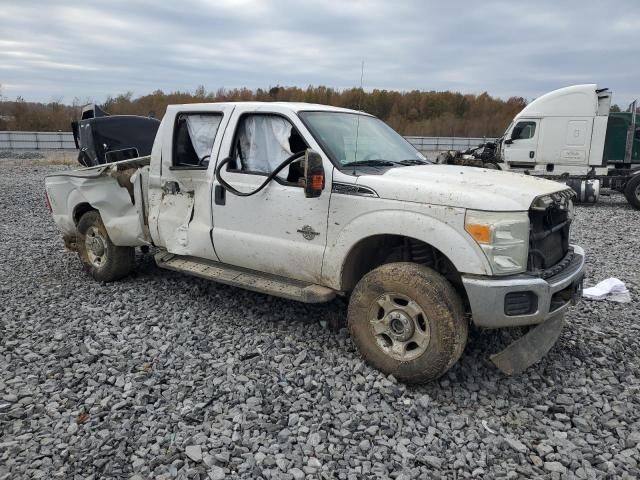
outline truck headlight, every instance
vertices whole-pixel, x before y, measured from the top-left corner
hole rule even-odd
[[[465,230],[470,234],[483,250],[495,275],[503,275],[519,273],[526,271],[529,236],[529,218],[527,212],[491,212],[467,210],[465,217]]]

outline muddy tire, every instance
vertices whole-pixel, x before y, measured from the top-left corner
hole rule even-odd
[[[624,190],[624,194],[628,202],[636,209],[640,209],[640,173],[635,173],[627,182]]]
[[[135,248],[129,247],[117,246],[113,244],[108,235],[98,211],[89,211],[82,216],[78,224],[77,248],[79,256],[87,272],[97,281],[109,282],[120,279],[128,275],[133,268],[135,259]]]
[[[377,268],[365,275],[355,287],[350,300],[348,312],[348,321],[350,333],[363,357],[370,365],[386,374],[393,374],[397,379],[409,383],[425,383],[441,377],[460,357],[466,344],[468,332],[468,324],[465,318],[462,301],[452,286],[442,275],[427,267],[412,263],[390,263]]]

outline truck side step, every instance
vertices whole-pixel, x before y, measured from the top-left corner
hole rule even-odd
[[[337,293],[333,290],[320,285],[299,281],[220,263],[188,256],[181,256],[165,252],[161,252],[155,255],[156,262],[159,267],[193,275],[198,277],[249,290],[307,303],[320,303],[332,300]]]

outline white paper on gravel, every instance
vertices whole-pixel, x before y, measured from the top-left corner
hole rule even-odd
[[[609,300],[622,303],[626,303],[631,301],[630,294],[624,283],[620,280],[612,277],[604,280],[592,287],[583,290],[583,297],[593,300]]]

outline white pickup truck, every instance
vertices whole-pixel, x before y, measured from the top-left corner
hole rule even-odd
[[[513,173],[430,163],[406,141],[375,116],[328,106],[294,103],[221,103],[168,106],[149,156],[49,175],[46,179],[46,196],[55,221],[62,231],[67,247],[76,251],[91,276],[100,282],[124,278],[135,266],[135,247],[154,248],[157,266],[244,288],[304,302],[326,302],[338,295],[349,296],[348,328],[363,357],[373,366],[406,382],[425,382],[439,377],[457,361],[464,350],[470,323],[483,328],[529,327],[529,332],[490,359],[507,374],[521,371],[545,355],[560,335],[565,311],[580,295],[584,266],[584,251],[568,242],[573,209],[572,191],[560,183]]]

